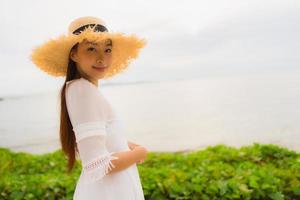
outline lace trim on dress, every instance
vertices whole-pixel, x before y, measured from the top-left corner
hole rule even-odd
[[[111,161],[112,160],[120,159],[117,157],[111,155],[116,152],[111,152],[100,156],[87,164],[83,166],[83,171],[85,174],[85,183],[91,183],[101,179],[113,168],[115,168],[115,167]]]

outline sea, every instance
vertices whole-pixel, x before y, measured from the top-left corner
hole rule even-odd
[[[124,127],[124,133],[129,141],[145,146],[149,151],[168,152],[189,151],[219,144],[229,145],[237,148],[255,143],[274,144],[300,152],[300,73],[292,71],[277,71],[271,72],[257,73],[227,76],[216,76],[196,78],[138,82],[102,85],[100,84],[99,88],[123,121]],[[52,152],[60,148],[59,137],[59,90],[40,93],[2,97],[0,103],[0,147],[8,148],[16,152],[27,152],[35,154],[40,154]]]

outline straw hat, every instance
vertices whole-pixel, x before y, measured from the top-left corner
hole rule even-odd
[[[68,65],[70,50],[77,43],[81,43],[84,39],[95,42],[100,42],[109,38],[112,40],[112,63],[105,73],[103,78],[107,78],[124,70],[132,60],[138,57],[140,49],[144,47],[147,40],[139,38],[134,34],[127,36],[119,32],[109,32],[107,27],[104,21],[98,18],[90,16],[78,18],[71,22],[68,28],[68,35],[61,35],[55,39],[51,39],[39,46],[34,48],[30,56],[32,61],[38,68],[52,76],[66,76]]]

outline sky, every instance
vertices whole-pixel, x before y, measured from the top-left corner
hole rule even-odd
[[[133,61],[125,72],[102,82],[114,83],[167,80],[200,78],[218,75],[271,72],[281,70],[294,70],[298,72],[300,61],[300,39],[300,1],[294,0],[233,0],[187,1],[153,0],[149,1],[141,0],[111,0],[107,1],[97,0],[73,1],[51,0],[28,0],[24,1],[10,0],[0,0],[0,7],[0,57],[1,61],[0,74],[0,97],[28,94],[59,89],[64,81],[63,77],[51,77],[40,70],[28,59],[32,48],[50,39],[67,33],[67,27],[73,19],[84,16],[95,16],[103,19],[111,31],[137,35],[146,39],[147,43],[137,59]]]

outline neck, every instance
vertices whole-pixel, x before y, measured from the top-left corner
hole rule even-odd
[[[92,79],[90,80],[97,88],[99,84],[98,82],[98,79]]]

